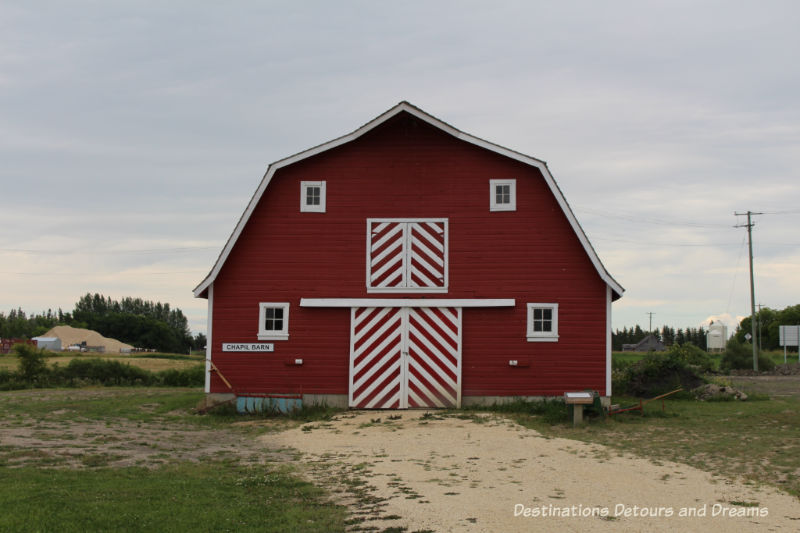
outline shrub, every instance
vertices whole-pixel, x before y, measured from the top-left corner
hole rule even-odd
[[[720,367],[725,373],[735,369],[752,369],[753,363],[752,344],[748,343],[741,343],[734,337],[727,342],[725,351],[720,362]],[[768,371],[774,369],[775,364],[771,359],[759,354],[758,361],[759,370]]]
[[[155,386],[159,385],[180,387],[203,386],[205,379],[205,369],[202,364],[181,370],[172,369],[155,373],[119,361],[90,358],[72,359],[69,364],[63,367],[56,364],[51,370],[46,366],[45,352],[29,345],[18,345],[14,348],[20,358],[19,372],[0,370],[0,390],[15,390],[34,387],[59,386],[79,386],[92,384],[110,386],[130,386],[134,385]]]
[[[6,370],[0,370],[0,390],[4,391],[11,390],[17,390],[27,388],[26,383],[21,380],[18,373],[13,372]]]
[[[172,369],[161,371],[156,374],[159,383],[166,386],[186,387],[187,386],[202,386],[205,382],[205,368],[202,364],[186,369],[180,370]]]
[[[13,350],[19,358],[19,366],[18,373],[20,378],[24,381],[31,383],[36,383],[46,381],[48,370],[46,363],[46,354],[45,350],[26,344],[15,344]]]
[[[685,343],[681,345],[673,345],[669,350],[667,355],[680,361],[689,366],[694,367],[699,371],[704,373],[712,370],[714,366],[713,361],[709,354],[705,351],[691,343]]]
[[[623,389],[618,392],[640,397],[650,397],[666,393],[681,387],[685,390],[691,390],[704,383],[704,379],[697,374],[695,370],[680,357],[672,353],[662,354],[650,353],[641,360],[627,368],[620,377],[617,384]]]
[[[99,359],[73,359],[67,366],[59,370],[59,378],[64,382],[73,385],[76,380],[88,381],[92,383],[106,385],[149,385],[156,384],[157,380],[153,373],[143,369],[116,361],[110,361]]]

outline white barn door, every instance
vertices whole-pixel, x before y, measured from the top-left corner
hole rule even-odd
[[[349,400],[349,407],[381,409],[440,407],[459,407],[461,398],[461,308],[351,308],[351,338]]]

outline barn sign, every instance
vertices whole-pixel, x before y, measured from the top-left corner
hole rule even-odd
[[[195,297],[208,299],[207,394],[261,399],[281,410],[281,399],[363,409],[447,408],[479,403],[498,403],[515,398],[561,397],[568,391],[594,390],[607,404],[611,393],[611,307],[624,291],[602,264],[544,161],[472,136],[404,101],[352,132],[270,164],[209,274],[194,290]],[[274,351],[291,357],[254,357],[249,353]]]
[[[222,343],[222,352],[274,352],[274,344],[270,343]]]

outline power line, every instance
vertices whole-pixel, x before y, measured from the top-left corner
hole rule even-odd
[[[103,248],[77,248],[66,250],[42,250],[28,249],[6,248],[0,248],[0,252],[17,253],[21,253],[35,255],[58,255],[81,254],[101,254],[106,255],[143,254],[173,253],[188,252],[204,250],[216,250],[220,247],[204,246],[190,246],[188,247],[160,248],[144,249],[120,250],[110,250]]]
[[[796,209],[798,210],[790,210],[774,211],[759,213],[762,214],[774,215],[793,214],[800,214],[800,209]]]
[[[681,221],[662,219],[650,217],[645,217],[615,213],[589,208],[575,206],[578,211],[604,217],[651,224],[669,226],[682,226],[695,228],[699,227],[712,228],[727,228],[728,224],[718,223],[712,223]]]
[[[46,276],[50,277],[54,276],[75,277],[96,277],[98,274],[94,272],[0,272],[0,275],[38,276]],[[121,275],[130,275],[134,274],[143,276],[154,275],[190,274],[207,273],[207,270],[203,269],[199,269],[195,270],[158,271],[152,272],[148,271],[142,272],[119,272],[114,274]]]

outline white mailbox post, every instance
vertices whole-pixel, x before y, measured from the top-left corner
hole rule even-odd
[[[573,405],[573,425],[576,426],[580,425],[583,421],[583,413],[584,405],[590,405],[594,403],[594,396],[593,392],[582,391],[578,392],[564,392],[564,399],[566,405]]]

